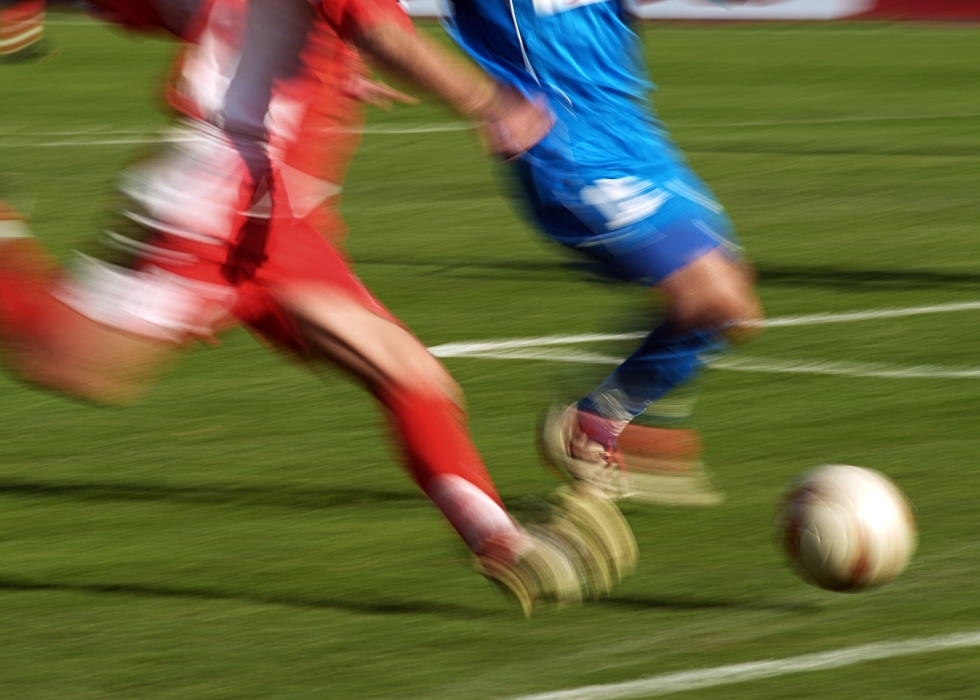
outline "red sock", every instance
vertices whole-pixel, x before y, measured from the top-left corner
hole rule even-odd
[[[405,451],[407,466],[412,477],[440,509],[471,549],[478,554],[482,554],[492,540],[513,539],[520,531],[504,508],[491,479],[465,428],[462,411],[446,397],[397,390],[383,394],[381,398],[391,415],[391,420]]]
[[[600,415],[579,409],[577,413],[580,429],[592,440],[599,443],[607,450],[612,449],[616,444],[618,438],[628,424],[627,421],[608,418]]]
[[[9,340],[23,338],[27,339],[40,337],[49,328],[60,305],[49,292],[50,286],[57,276],[59,269],[40,244],[33,238],[25,237],[0,241],[0,338]]]

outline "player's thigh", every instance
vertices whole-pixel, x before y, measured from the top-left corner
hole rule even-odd
[[[740,340],[756,332],[761,326],[762,308],[753,286],[750,272],[742,261],[726,254],[722,249],[717,248],[674,271],[656,286],[667,300],[669,312],[675,324],[683,328],[720,329],[733,340]]]
[[[292,350],[324,359],[338,365],[376,391],[394,385],[409,386],[418,390],[432,390],[460,400],[459,389],[440,362],[428,352],[424,345],[377,300],[351,270],[344,258],[314,229],[304,221],[277,222],[270,240],[269,259],[259,272],[254,284],[242,286],[242,304],[235,313],[239,320],[266,337]]]

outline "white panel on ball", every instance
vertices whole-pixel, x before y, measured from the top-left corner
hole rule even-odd
[[[784,500],[778,524],[785,552],[795,570],[806,580],[820,587],[837,591],[854,591],[882,585],[897,577],[909,563],[917,544],[917,529],[909,502],[900,489],[884,475],[876,471],[848,465],[828,465],[805,473],[792,484]]]

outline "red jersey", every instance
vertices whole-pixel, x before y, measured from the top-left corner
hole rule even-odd
[[[297,0],[95,0],[106,13],[130,27],[166,30],[186,41],[175,67],[167,98],[172,107],[192,121],[216,127],[210,130],[198,128],[178,137],[195,142],[206,132],[206,143],[186,145],[184,157],[172,159],[171,171],[181,170],[180,181],[165,172],[167,165],[157,162],[154,171],[143,176],[134,196],[160,218],[174,221],[195,238],[231,239],[260,173],[272,166],[281,178],[279,205],[287,203],[297,218],[312,217],[314,225],[334,242],[344,236],[344,226],[335,212],[336,199],[349,162],[358,145],[364,118],[363,107],[347,93],[352,77],[368,71],[347,41],[377,24],[395,24],[411,31],[410,20],[395,0],[326,0],[313,3]]]
[[[378,24],[395,24],[408,31],[412,31],[411,21],[397,0],[310,0],[320,15],[341,38],[351,42],[368,28]]]

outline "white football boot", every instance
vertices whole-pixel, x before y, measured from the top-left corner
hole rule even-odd
[[[597,598],[606,593],[636,566],[637,554],[636,544],[630,528],[616,506],[602,492],[587,486],[577,485],[570,488],[562,488],[554,495],[552,509],[546,522],[530,524],[517,540],[509,536],[497,542],[491,542],[477,559],[476,569],[507,590],[519,603],[527,618],[537,603],[552,603],[559,607],[580,602],[584,597]]]

